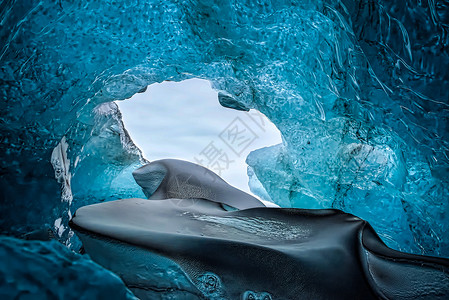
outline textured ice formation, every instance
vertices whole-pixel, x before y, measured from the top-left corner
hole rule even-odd
[[[334,52],[329,67],[321,65],[329,81],[306,86],[313,95],[304,96],[304,91],[293,101],[287,102],[290,107],[294,102],[299,104],[271,118],[283,134],[284,144],[252,152],[247,160],[255,181],[259,180],[272,200],[282,206],[309,208],[338,208],[364,218],[370,222],[388,244],[394,248],[417,253],[449,254],[449,242],[447,217],[449,212],[448,201],[448,140],[447,129],[449,64],[447,25],[448,7],[441,2],[435,6],[404,1],[389,3],[378,1],[355,2],[343,1],[346,11],[327,7],[339,16],[338,26],[347,29],[332,31],[340,37],[333,42]],[[316,113],[307,114],[300,106],[312,109],[315,103]],[[327,85],[327,94],[317,90]],[[312,80],[317,80],[317,73],[310,74]],[[275,105],[271,111],[279,111]],[[261,108],[269,116],[274,115]]]
[[[0,299],[137,299],[125,286],[121,280],[116,275],[93,262],[87,258],[72,252],[56,241],[45,242],[39,241],[26,241],[8,237],[0,236]]]
[[[134,175],[140,186],[145,189],[149,199],[124,199],[86,206],[77,210],[70,224],[82,241],[84,248],[96,262],[118,274],[139,299],[211,299],[215,300],[236,299],[295,299],[300,298],[317,299],[446,299],[449,295],[449,260],[403,253],[388,248],[380,239],[369,224],[361,219],[337,210],[311,210],[263,207],[256,199],[228,185],[219,177],[207,169],[189,162],[169,159],[153,162],[136,170]]]
[[[449,295],[449,261],[445,259],[407,254],[392,250],[385,246],[368,223],[352,215],[335,210],[310,210],[260,207],[234,211],[226,211],[216,196],[213,200],[198,199],[190,206],[179,205],[183,198],[158,200],[136,199],[124,199],[86,206],[77,210],[71,222],[71,226],[81,238],[86,251],[95,261],[119,275],[130,289],[141,299],[295,299],[300,298],[315,299],[446,299]],[[241,205],[251,205],[248,198],[240,198]],[[169,185],[167,181],[161,181],[160,186]]]
[[[2,41],[0,55],[1,112],[0,165],[0,232],[15,234],[45,226],[56,226],[63,240],[68,238],[66,224],[73,206],[140,193],[138,186],[131,184],[131,169],[142,161],[140,154],[127,139],[116,108],[104,103],[128,98],[152,83],[167,80],[177,81],[195,77],[210,80],[220,93],[220,102],[226,106],[243,110],[254,108],[265,114],[281,131],[284,141],[281,146],[257,151],[248,159],[257,189],[282,206],[332,207],[356,214],[369,221],[389,245],[405,251],[449,256],[448,187],[449,44],[447,3],[442,1],[293,1],[214,1],[210,0],[118,1],[35,1],[5,1],[0,4],[0,37]]]

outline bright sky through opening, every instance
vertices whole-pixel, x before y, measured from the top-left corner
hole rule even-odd
[[[131,99],[117,102],[122,113],[125,126],[134,142],[143,152],[145,157],[150,161],[167,158],[175,158],[190,161],[207,167],[219,175],[230,184],[249,193],[246,159],[249,152],[256,149],[281,143],[280,132],[266,117],[257,111],[244,112],[222,107],[218,101],[217,92],[212,89],[208,80],[192,79],[180,82],[165,82],[149,86],[146,92],[134,95]]]

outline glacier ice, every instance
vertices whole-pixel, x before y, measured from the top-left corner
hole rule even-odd
[[[216,300],[235,299],[295,299],[299,298],[328,299],[446,299],[449,294],[449,259],[413,255],[399,252],[386,247],[367,222],[352,215],[336,210],[312,210],[285,208],[265,208],[244,192],[236,193],[235,188],[224,184],[220,177],[213,177],[200,166],[183,161],[170,159],[153,162],[136,170],[135,176],[141,186],[153,190],[148,199],[123,199],[85,206],[77,210],[70,224],[82,241],[86,252],[98,263],[119,275],[130,289],[141,299],[212,299]],[[244,209],[232,208],[238,198],[238,205]]]
[[[0,241],[0,298],[5,299],[137,299],[125,286],[119,277],[113,273],[103,268],[89,259],[74,253],[56,241],[45,242],[39,241],[29,241],[1,236]]]
[[[134,178],[139,185],[148,199],[157,200],[170,198],[188,200],[204,199],[224,204],[235,209],[241,209],[257,207],[265,207],[265,205],[258,199],[230,185],[212,171],[200,165],[186,161],[174,159],[162,159],[147,164],[133,171]]]
[[[221,104],[237,109],[257,109],[268,117],[282,133],[284,144],[254,152],[248,159],[257,191],[280,205],[307,208],[333,207],[361,216],[371,223],[388,244],[400,250],[449,257],[448,186],[449,45],[447,4],[442,1],[357,1],[343,0],[219,1],[207,0],[101,1],[14,1],[0,2],[0,36],[2,41],[0,54],[1,110],[0,167],[0,233],[17,235],[40,228],[54,227],[62,241],[69,241],[71,235],[67,223],[73,211],[85,204],[120,198],[142,196],[140,189],[132,180],[131,171],[144,162],[138,150],[128,138],[117,108],[108,102],[126,99],[153,83],[166,80],[179,81],[195,77],[209,80],[219,92]]]

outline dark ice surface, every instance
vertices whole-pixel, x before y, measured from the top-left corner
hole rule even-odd
[[[125,199],[86,206],[78,209],[70,224],[82,240],[86,251],[95,261],[117,273],[137,296],[144,299],[272,299],[447,299],[449,295],[449,263],[447,259],[407,254],[390,249],[384,244],[366,221],[338,210],[315,210],[259,207],[230,211],[224,208],[228,205],[236,208],[257,206],[256,199],[227,185],[218,177],[214,181],[210,175],[192,164],[173,160],[166,160],[150,164],[136,171],[134,175],[141,186],[147,190],[150,199],[167,198],[159,200]],[[176,190],[168,183],[180,174],[185,178],[192,171],[190,184]],[[195,201],[183,202],[182,196]],[[172,198],[173,192],[179,198]]]
[[[219,176],[205,167],[186,161],[174,159],[163,159],[154,161],[139,168],[132,173],[137,183],[141,186],[143,191],[148,198],[156,200],[171,198],[188,199],[196,199],[200,198],[221,203],[235,208],[242,209],[257,207],[265,207],[265,205],[256,198],[228,184]]]

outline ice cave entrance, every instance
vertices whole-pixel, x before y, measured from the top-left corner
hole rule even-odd
[[[198,79],[190,79],[180,82],[164,82],[150,85],[144,93],[140,93],[125,101],[116,101],[122,113],[124,125],[135,144],[142,150],[144,157],[151,161],[166,158],[174,158],[186,160],[200,164],[212,170],[233,186],[249,193],[246,159],[247,155],[253,150],[281,143],[281,136],[279,130],[262,114],[254,109],[247,112],[239,111],[223,107],[218,103],[218,92],[212,89],[209,81]]]

